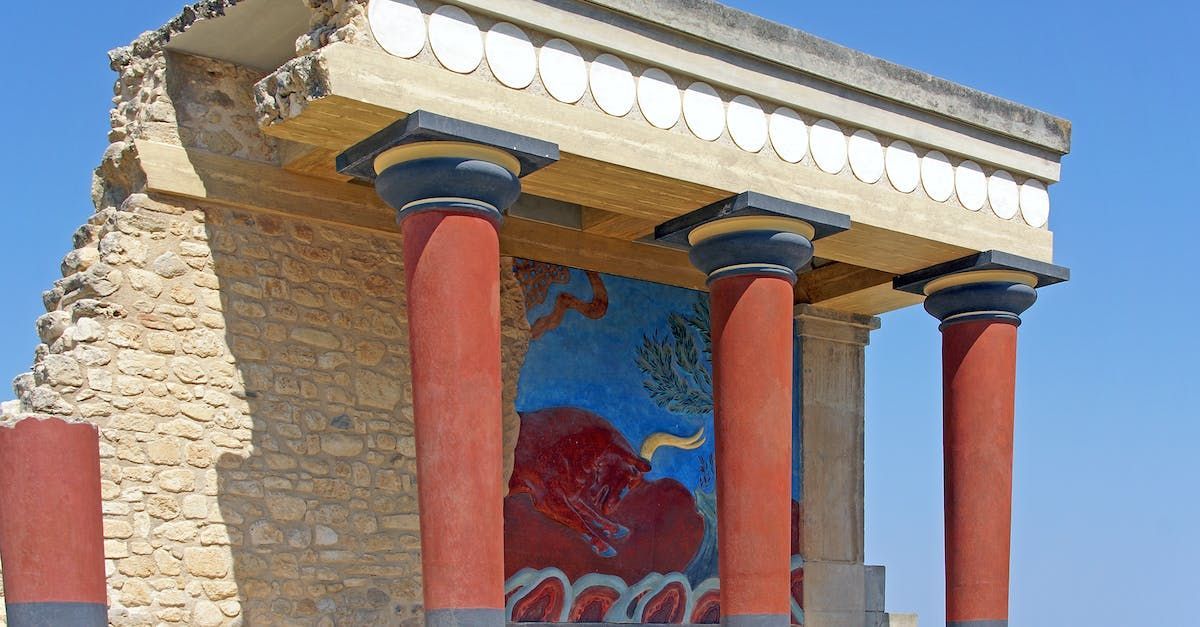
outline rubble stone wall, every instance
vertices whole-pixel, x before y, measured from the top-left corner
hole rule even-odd
[[[45,293],[47,313],[36,321],[39,338],[32,369],[13,382],[19,400],[4,405],[6,416],[29,412],[88,420],[99,427],[110,617],[112,625],[417,624],[421,621],[420,551],[402,250],[396,235],[145,194],[131,140],[146,139],[269,163],[277,159],[275,142],[258,134],[250,88],[260,77],[229,64],[163,53],[127,54],[113,57],[121,77],[117,86],[110,146],[94,181],[96,214],[77,232],[62,265],[64,277]],[[512,404],[529,337],[522,296],[507,260],[501,260],[506,450],[512,450],[520,423]]]

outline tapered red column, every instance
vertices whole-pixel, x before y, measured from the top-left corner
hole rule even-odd
[[[783,627],[791,623],[791,474],[794,285],[799,271],[810,262],[818,224],[823,234],[846,228],[848,218],[747,192],[659,227],[657,236],[668,243],[684,234],[689,245],[691,262],[709,277],[711,315],[718,533],[718,566],[721,589],[721,623],[737,627]]]
[[[8,626],[19,627],[56,625],[86,627],[107,625],[106,591],[100,487],[98,432],[92,424],[71,424],[62,420],[28,417],[11,426],[0,426],[0,549]]]
[[[1008,603],[1016,342],[1017,326],[1009,321],[979,320],[950,325],[943,330],[944,462],[947,619],[951,625],[975,625],[992,627],[992,623],[1005,624],[1008,614]]]
[[[781,277],[748,274],[717,279],[710,284],[711,296],[719,563],[723,623],[731,626],[785,625],[790,623],[791,483],[792,324],[793,284]]]
[[[503,620],[503,509],[498,236],[494,224],[482,216],[431,211],[407,217],[403,222],[420,514],[426,616],[439,624],[494,624]]]
[[[1021,316],[1037,299],[1036,287],[1066,280],[1067,269],[992,251],[898,279],[896,287],[926,294],[925,309],[942,322],[945,519],[946,599],[947,626],[958,627],[1005,627],[1008,623],[1012,497],[1013,443],[1017,332]]]
[[[427,625],[498,627],[505,623],[501,378],[498,227],[503,213],[520,195],[520,176],[557,158],[556,146],[420,111],[339,156],[339,170],[374,180],[379,195],[398,212],[404,247],[419,499],[424,605]]]

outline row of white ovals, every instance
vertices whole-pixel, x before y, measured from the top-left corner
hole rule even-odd
[[[589,65],[571,42],[553,38],[537,50],[521,28],[506,22],[497,23],[484,36],[470,15],[457,6],[442,5],[426,19],[413,0],[371,0],[367,14],[376,41],[390,54],[408,59],[421,53],[427,40],[437,60],[447,69],[464,74],[476,71],[485,57],[495,78],[509,88],[524,89],[539,75],[547,93],[563,103],[577,103],[590,88],[595,102],[605,112],[618,118],[630,113],[636,103],[647,122],[660,129],[672,129],[682,118],[695,137],[715,142],[727,130],[735,145],[749,152],[760,152],[769,142],[780,158],[795,164],[811,153],[813,162],[824,172],[837,175],[848,165],[856,178],[872,185],[885,176],[896,190],[909,194],[921,186],[929,197],[940,203],[957,194],[958,201],[969,210],[979,211],[988,200],[996,216],[1008,220],[1020,213],[1029,226],[1043,227],[1049,219],[1049,198],[1044,184],[1032,178],[1019,185],[1009,173],[999,170],[988,176],[978,164],[968,159],[955,166],[945,154],[933,149],[922,156],[906,141],[894,140],[885,148],[872,132],[858,129],[848,140],[839,125],[823,118],[809,127],[795,111],[781,106],[768,116],[754,99],[741,94],[726,104],[713,87],[697,81],[681,92],[670,75],[661,69],[649,68],[636,79],[622,60],[609,53],[600,54]]]

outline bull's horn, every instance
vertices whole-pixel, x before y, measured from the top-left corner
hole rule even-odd
[[[672,447],[687,450],[693,450],[702,446],[707,441],[704,437],[704,429],[703,427],[690,437],[683,437],[664,432],[656,433],[647,436],[641,447],[640,456],[649,462],[658,448],[663,447]]]

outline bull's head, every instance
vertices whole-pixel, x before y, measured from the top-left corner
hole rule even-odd
[[[603,514],[610,515],[627,493],[640,485],[643,481],[644,474],[650,470],[651,466],[647,461],[637,457],[619,448],[614,447],[605,451],[596,465],[594,481],[591,487],[591,500]]]

